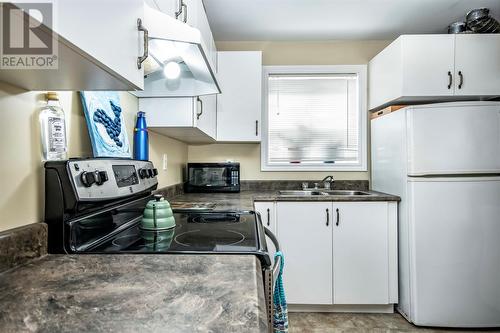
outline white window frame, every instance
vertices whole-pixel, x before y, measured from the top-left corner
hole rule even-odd
[[[321,65],[317,66],[311,65],[298,65],[296,66],[263,66],[262,128],[261,139],[261,171],[367,171],[367,122],[368,118],[367,107],[367,65]],[[277,74],[357,74],[358,80],[358,104],[360,109],[358,139],[360,155],[360,159],[359,163],[346,165],[318,165],[296,164],[271,165],[267,163],[268,157],[268,76]]]

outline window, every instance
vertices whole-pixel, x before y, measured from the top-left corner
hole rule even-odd
[[[354,65],[352,66],[276,66],[264,67],[264,101],[263,134],[261,150],[261,166],[263,171],[316,171],[325,170],[366,171],[366,124],[367,120],[366,105],[366,65]]]

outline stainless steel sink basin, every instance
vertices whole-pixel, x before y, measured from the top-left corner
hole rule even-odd
[[[369,195],[373,195],[368,192],[360,191],[342,190],[331,190],[329,191],[324,191],[327,195],[348,196]]]
[[[280,196],[314,196],[329,195],[326,193],[321,191],[315,190],[283,190],[278,192]]]
[[[338,190],[282,190],[277,192],[280,194],[278,195],[283,196],[297,197],[302,196],[348,196],[373,195],[369,193],[362,191]]]

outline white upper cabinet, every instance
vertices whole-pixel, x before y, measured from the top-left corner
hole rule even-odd
[[[206,51],[207,56],[210,63],[215,72],[217,71],[217,52],[214,39],[211,30],[205,8],[202,0],[183,0],[187,8],[187,24],[200,30],[203,42],[204,47]]]
[[[139,98],[139,110],[146,112],[146,120],[149,130],[188,143],[211,143],[215,141],[216,131],[216,100],[215,95],[206,95],[208,96],[176,98]]]
[[[488,95],[500,95],[500,34],[461,34],[456,36],[455,47],[455,94],[463,96]]]
[[[216,139],[216,95],[208,95],[204,96],[200,96],[197,98],[196,111],[195,124],[199,129],[205,133],[212,139]]]
[[[401,39],[401,49],[398,51],[403,52],[401,65],[403,74],[402,78],[403,94],[414,96],[452,96],[454,92],[453,83],[449,80],[453,78],[454,66],[454,35],[411,35]],[[425,59],[425,65],[421,64],[423,59]]]
[[[170,16],[174,18],[176,18],[176,17],[175,13],[179,11],[179,7],[180,1],[178,0],[146,0],[144,1],[149,7],[157,9]],[[182,17],[179,18],[182,19]]]
[[[447,35],[402,35],[371,60],[369,64],[369,106],[370,110],[376,110],[392,104],[419,102],[446,101],[469,99],[477,99],[481,97],[500,96],[500,34],[449,34]]]
[[[53,29],[49,31],[45,28],[45,33],[55,32],[53,41],[58,48],[57,60],[58,64],[57,69],[0,69],[0,76],[3,81],[28,90],[134,90],[143,88],[143,69],[138,66],[138,57],[143,54],[144,36],[138,29],[138,19],[143,19],[144,5],[143,0],[76,0],[74,1],[57,1],[54,6],[54,13],[55,23]],[[10,15],[12,21],[18,20],[22,27],[22,15]],[[18,29],[16,33],[21,34],[23,29]]]
[[[261,134],[261,114],[262,104],[261,100],[262,90],[262,51],[227,51],[222,52],[218,52],[218,80],[223,94],[217,96],[217,141],[232,142],[260,142]]]
[[[204,5],[202,0],[183,0],[184,8],[180,8],[181,4],[181,0],[145,0],[145,3],[151,7],[159,10],[168,15],[183,21],[186,19],[186,23],[191,26],[200,30],[202,37],[204,46],[212,66],[216,70],[217,53],[215,44],[209,24]],[[178,11],[180,13],[178,17],[175,16]]]

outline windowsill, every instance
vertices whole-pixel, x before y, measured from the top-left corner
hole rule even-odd
[[[261,165],[261,171],[265,172],[268,171],[294,172],[321,171],[325,171],[348,172],[352,171],[355,172],[364,172],[368,171],[367,165],[327,165],[323,166],[319,165],[314,166],[308,165],[299,165],[295,164],[293,165]]]

